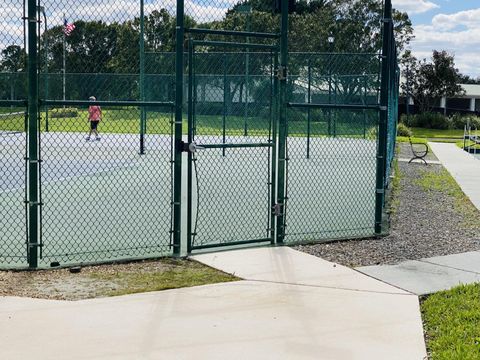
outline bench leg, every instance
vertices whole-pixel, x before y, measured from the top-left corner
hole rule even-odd
[[[423,161],[425,165],[429,165],[428,164],[424,158],[425,157],[413,157],[413,159],[412,157],[408,163],[409,163],[409,164],[413,162],[411,161],[418,159]]]

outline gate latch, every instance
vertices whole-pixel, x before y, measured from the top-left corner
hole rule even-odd
[[[274,205],[273,205],[272,209],[273,211],[273,215],[277,217],[283,215],[282,208],[283,205],[278,203]]]
[[[182,152],[187,152],[196,153],[197,151],[198,150],[202,150],[206,148],[200,146],[195,142],[188,143],[184,142],[182,142]]]
[[[280,80],[285,80],[287,77],[287,68],[284,66],[279,66],[276,70],[276,75],[279,81]]]

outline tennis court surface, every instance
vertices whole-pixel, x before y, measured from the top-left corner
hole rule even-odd
[[[145,154],[139,155],[139,134],[102,134],[101,141],[86,141],[84,132],[42,132],[40,144],[42,153],[41,172],[41,258],[39,264],[45,267],[55,262],[62,264],[166,255],[171,254],[172,218],[172,144],[170,135],[153,134],[145,136]],[[306,157],[306,138],[291,136],[288,140],[289,163],[287,184],[288,198],[286,213],[286,242],[293,242],[372,235],[374,231],[376,141],[357,138],[310,138],[310,156]],[[255,238],[267,238],[270,232],[271,201],[270,183],[271,171],[270,148],[240,149],[231,148],[222,153],[222,149],[199,150],[196,154],[196,164],[192,177],[192,230],[197,244],[225,244]],[[0,165],[5,172],[0,179],[1,219],[0,253],[3,262],[19,266],[26,266],[25,151],[25,134],[18,132],[3,132],[0,141],[1,154]],[[223,142],[222,138],[197,136],[197,144]],[[226,139],[228,143],[255,141],[253,137],[230,136]],[[181,176],[187,178],[187,170],[185,165]]]

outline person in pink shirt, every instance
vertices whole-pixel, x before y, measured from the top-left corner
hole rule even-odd
[[[100,139],[97,128],[100,121],[101,121],[102,113],[101,107],[97,105],[90,105],[88,109],[88,121],[90,124],[90,130],[89,134],[86,139],[88,141],[91,139],[92,133],[95,134],[95,140],[99,141]],[[96,101],[96,97],[92,96],[88,98],[91,101]]]

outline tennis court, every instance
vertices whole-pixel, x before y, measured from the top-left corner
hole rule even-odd
[[[144,135],[148,148],[143,155],[139,155],[139,134],[102,134],[101,141],[85,141],[86,132],[42,132],[40,136],[41,162],[41,237],[42,242],[40,266],[50,266],[51,262],[67,263],[90,262],[140,256],[157,256],[170,254],[171,191],[171,143],[169,135]],[[0,256],[12,265],[25,266],[26,260],[25,159],[26,138],[23,132],[2,131],[0,142],[2,176],[0,180],[0,196],[2,205],[0,225],[3,229],[0,238]]]
[[[138,149],[139,134],[103,134],[100,141],[85,141],[85,134],[77,132],[51,132],[41,134],[42,165],[41,170],[42,217],[41,230],[43,247],[39,266],[50,266],[52,262],[67,263],[92,262],[127,258],[171,255],[170,246],[172,213],[171,139],[169,135],[149,134],[145,137],[146,153],[140,156]],[[310,139],[310,158],[306,159],[306,137],[289,137],[288,142],[289,155],[286,242],[294,242],[370,235],[374,232],[376,141],[367,139],[319,137]],[[271,209],[269,148],[255,149],[228,149],[224,156],[221,149],[198,150],[193,193],[193,216],[196,243],[201,245],[231,243],[245,239],[265,238],[269,236]],[[1,176],[0,193],[3,215],[0,220],[2,229],[0,252],[10,265],[26,266],[25,204],[25,133],[4,133],[0,141],[2,157],[0,161],[9,176]],[[257,141],[254,137],[229,136],[226,143]],[[222,137],[198,136],[196,142],[223,142]],[[187,176],[184,166],[183,177]]]

